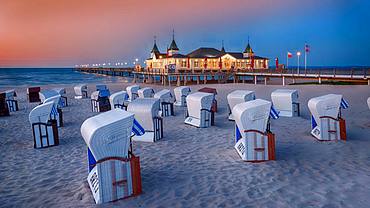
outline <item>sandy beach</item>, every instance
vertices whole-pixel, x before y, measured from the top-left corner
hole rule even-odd
[[[156,143],[134,143],[134,153],[140,157],[143,192],[140,196],[101,205],[104,207],[282,207],[370,207],[370,111],[366,102],[370,94],[370,86],[333,86],[317,85],[293,86],[238,84],[230,84],[216,85],[197,85],[191,86],[193,92],[200,88],[207,86],[217,88],[219,110],[215,118],[215,126],[203,130],[184,124],[184,109],[175,108],[176,117],[164,117],[164,138]],[[26,102],[26,87],[15,88],[18,96],[20,111],[12,112],[10,117],[0,117],[0,207],[96,207],[95,203],[87,182],[87,170],[86,145],[80,134],[80,127],[84,120],[97,114],[90,111],[90,99],[74,100],[73,85],[57,85],[66,87],[69,106],[63,109],[64,127],[59,128],[60,144],[54,147],[34,150],[31,126],[28,121],[28,113],[38,104]],[[228,112],[226,95],[236,89],[255,90],[257,98],[271,100],[271,92],[279,88],[298,89],[301,106],[301,117],[281,118],[272,121],[272,130],[276,135],[276,161],[255,164],[242,161],[234,148],[234,122],[228,121]],[[350,104],[350,108],[342,111],[347,125],[347,142],[320,142],[310,135],[310,115],[307,105],[308,99],[330,93],[342,94]],[[111,93],[123,90],[131,83],[108,84]],[[157,85],[150,85],[156,90],[174,87],[165,87]],[[88,84],[89,94],[95,89],[95,85]],[[50,85],[41,87],[45,89],[56,87]]]

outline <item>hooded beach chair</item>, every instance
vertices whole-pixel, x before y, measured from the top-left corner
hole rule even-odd
[[[106,85],[102,84],[98,84],[97,86],[96,84],[96,91],[104,90],[108,90],[108,87]]]
[[[341,108],[345,109],[349,107],[348,103],[343,99],[342,95],[336,94],[329,94],[323,96],[312,98],[308,101],[308,107],[312,115],[311,119],[311,123],[312,129],[311,133],[314,137],[320,141],[342,140],[346,140],[346,129],[345,120],[341,116]]]
[[[370,110],[370,96],[367,100],[367,103]]]
[[[87,85],[85,84],[80,84],[75,86],[74,87],[75,97],[73,98],[78,99],[87,98],[88,96]]]
[[[57,125],[57,120],[51,118],[51,114],[56,112],[55,106],[53,102],[49,102],[37,106],[30,112],[29,117],[29,121],[31,124],[33,134],[34,142],[34,148],[43,148],[53,146],[55,146],[59,144],[58,130]]]
[[[66,96],[66,89],[64,88],[54,88],[53,90],[57,92],[59,92],[57,93],[61,96],[60,105],[61,103],[60,107],[64,107],[68,106],[68,100]]]
[[[41,89],[40,87],[29,87],[31,88],[27,88],[27,96],[28,100],[30,103],[35,102],[41,102],[39,97],[39,93]]]
[[[0,116],[9,116],[10,114],[7,102],[6,101],[6,93],[0,93]]]
[[[62,127],[63,125],[63,113],[61,107],[60,109],[60,104],[61,96],[59,95],[55,95],[57,96],[50,97],[46,99],[43,103],[48,103],[50,102],[54,104],[54,109],[56,109],[56,111],[53,111],[50,115],[52,120],[56,120],[57,121],[57,125],[58,127]]]
[[[92,112],[103,112],[111,110],[111,108],[109,100],[110,93],[109,90],[98,90],[100,91],[96,91],[91,94],[91,102]]]
[[[138,94],[139,98],[153,98],[153,97],[155,93],[153,88],[147,87],[143,87],[145,88],[142,88],[138,90]]]
[[[14,89],[10,90],[7,90],[3,93],[5,93],[6,104],[7,103],[9,111],[12,112],[18,111],[19,109],[18,105],[18,101],[16,99],[17,95]]]
[[[300,106],[298,100],[298,92],[297,90],[285,89],[277,89],[271,93],[271,97],[274,108],[278,111],[279,111],[279,115],[283,117],[289,117],[300,116]]]
[[[139,97],[138,95],[138,91],[140,88],[140,86],[138,85],[133,85],[126,87],[126,92],[127,92],[129,97],[128,101],[130,102],[134,100]]]
[[[154,98],[156,98],[160,100],[160,108],[162,112],[162,116],[164,117],[169,116],[174,116],[174,103],[175,99],[170,90],[166,89],[164,89],[154,94]]]
[[[278,118],[278,114],[272,107],[272,102],[260,99],[254,100],[238,104],[232,109],[232,113],[234,117],[235,121],[235,140],[236,142],[234,147],[239,155],[244,161],[253,162],[259,162],[271,160],[275,160],[275,138],[274,134],[270,131],[269,118],[271,117],[275,119]]]
[[[186,107],[186,97],[190,94],[191,90],[190,87],[186,86],[182,86],[174,88],[174,91],[176,102],[173,104],[180,107]]]
[[[51,97],[57,96],[59,95],[60,97],[60,95],[57,91],[53,90],[43,90],[39,92],[39,96],[41,103],[44,103],[45,100]]]
[[[187,96],[186,100],[187,106],[187,113],[186,118],[184,122],[187,124],[197,127],[202,128],[206,128],[211,126],[214,122],[214,112],[211,110],[214,99],[214,94],[211,93],[197,92]]]
[[[111,109],[120,108],[126,110],[127,110],[128,101],[128,95],[126,91],[121,91],[113,94],[109,97],[111,108]]]
[[[120,109],[113,109],[113,110],[99,114],[84,121],[81,127],[81,134],[88,147],[88,153],[89,171],[87,179],[89,186],[96,204],[105,203],[138,195],[142,192],[141,187],[140,162],[139,158],[134,155],[132,151],[130,137],[132,136],[134,119],[134,114]]]
[[[140,136],[136,135],[132,137],[134,141],[153,142],[157,141],[163,137],[163,118],[159,115],[160,107],[160,103],[159,99],[153,98],[138,98],[128,104],[127,111],[135,114],[135,118],[141,125],[145,129],[145,134]]]
[[[227,98],[229,110],[229,120],[233,120],[232,110],[235,105],[255,99],[255,93],[254,91],[242,90],[235,90],[227,95]]]

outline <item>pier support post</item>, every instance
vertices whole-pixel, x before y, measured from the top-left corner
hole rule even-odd
[[[168,77],[168,86],[171,86],[171,78],[169,74]]]
[[[265,75],[264,80],[264,85],[267,85],[267,77]]]
[[[292,79],[292,80],[293,85],[294,84],[296,83],[295,78]]]
[[[254,79],[254,84],[257,85],[257,76],[255,74]]]
[[[204,84],[208,83],[207,82],[207,77],[208,76],[204,75]]]
[[[320,76],[319,78],[319,84],[323,83],[322,82],[322,80]]]
[[[177,79],[177,86],[180,86],[181,85],[180,76],[178,74]]]
[[[368,84],[370,87],[370,79],[368,79]]]
[[[285,76],[282,77],[282,82],[284,83],[282,83],[284,87],[285,85]]]
[[[242,76],[242,83],[245,84],[245,76]]]
[[[185,74],[183,78],[184,80],[184,85],[188,84],[187,83],[187,76]]]
[[[197,81],[197,85],[201,84],[199,83],[200,81],[200,77],[198,76],[196,76]]]

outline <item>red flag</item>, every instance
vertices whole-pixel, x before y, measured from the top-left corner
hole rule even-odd
[[[219,61],[219,68],[222,69],[222,61],[220,56]]]
[[[310,46],[307,44],[305,44],[305,52],[308,52],[306,53],[310,52]]]
[[[207,69],[207,58],[205,58],[204,61],[204,68]]]
[[[277,58],[275,59],[276,69],[280,68],[279,67],[279,59]]]
[[[266,62],[268,61],[264,60],[263,61],[263,68],[266,69],[267,67],[266,63],[267,64]]]
[[[251,56],[251,68],[254,69],[254,56]]]
[[[288,58],[292,58],[293,56],[293,54],[289,52],[288,51],[287,56]]]
[[[190,58],[188,56],[187,61],[187,68],[190,68]]]

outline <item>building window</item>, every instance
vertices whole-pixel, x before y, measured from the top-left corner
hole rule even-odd
[[[199,62],[200,61],[196,60],[194,62],[194,67],[199,67]]]
[[[186,60],[182,60],[181,65],[181,67],[187,67],[187,63]]]

